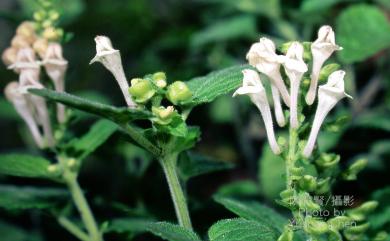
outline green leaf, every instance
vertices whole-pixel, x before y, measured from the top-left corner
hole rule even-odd
[[[29,209],[44,209],[54,207],[68,198],[68,193],[65,189],[51,188],[22,187],[4,185],[0,185],[0,192],[1,193],[0,200],[0,207],[8,210]]]
[[[23,177],[38,178],[47,178],[52,179],[53,175],[48,172],[48,167],[51,163],[47,160],[41,157],[37,156],[28,155],[20,154],[6,154],[4,155],[0,155],[0,174],[15,176]]]
[[[220,187],[216,193],[217,195],[228,196],[255,196],[259,194],[259,188],[258,184],[254,181],[250,180],[240,180],[225,184]]]
[[[14,121],[17,120],[21,120],[20,116],[17,113],[11,103],[4,98],[0,98],[0,117],[3,121],[6,120],[10,120]]]
[[[193,99],[191,104],[196,105],[213,101],[217,97],[221,95],[227,94],[236,89],[242,85],[242,80],[243,76],[241,71],[247,68],[253,68],[248,65],[240,65],[231,67],[217,71],[212,72],[204,77],[198,77],[186,82],[193,94]]]
[[[345,63],[351,63],[365,60],[365,59],[390,46],[390,24],[384,13],[378,8],[372,5],[362,4],[357,5],[353,5],[342,12],[337,20],[337,29],[336,34],[338,43],[344,48],[339,54],[340,59]]]
[[[180,156],[178,164],[179,172],[182,179],[187,180],[193,177],[212,172],[229,169],[233,167],[233,164],[215,160],[199,154],[191,152],[189,152]]]
[[[369,217],[369,222],[372,228],[375,229],[384,229],[386,224],[390,224],[390,187],[386,187],[378,190],[373,193],[371,199],[379,202],[379,206]]]
[[[196,144],[200,137],[200,131],[198,127],[190,127],[192,126],[188,127],[188,132],[186,136],[184,137],[177,137],[175,138],[174,149],[175,152],[179,153],[183,151],[191,148]]]
[[[250,220],[256,221],[260,223],[267,223],[270,227],[274,229],[276,233],[281,234],[283,231],[284,225],[288,223],[288,220],[274,210],[268,207],[257,202],[251,201],[240,201],[232,198],[220,196],[215,196],[214,200],[219,203],[232,212],[236,214],[240,217]]]
[[[77,160],[81,160],[88,156],[88,155],[94,151],[108,139],[117,129],[117,125],[110,121],[106,120],[100,120],[95,123],[85,135],[78,139],[76,138],[71,141],[67,144],[67,148],[69,148],[68,152],[72,152],[71,156],[77,159]]]
[[[192,36],[191,43],[192,47],[197,47],[211,42],[216,43],[224,42],[233,39],[251,39],[256,32],[256,22],[254,17],[249,15],[244,15],[238,16],[231,17],[227,19],[221,20],[209,26],[205,29],[201,31],[196,33]],[[227,28],[230,31],[226,31]]]
[[[20,228],[11,224],[4,222],[0,220],[0,232],[2,240],[7,241],[43,241],[43,239],[39,234],[35,233],[29,233],[23,229]]]
[[[278,18],[280,15],[280,1],[278,0],[247,0],[243,1],[231,0],[196,0],[199,2],[203,2],[208,4],[212,3],[221,5],[221,9],[223,7],[227,7],[231,8],[235,11],[237,10],[241,11],[245,13],[258,14],[266,17],[273,18]]]
[[[228,219],[219,221],[210,227],[208,234],[210,241],[273,241],[277,240],[278,236],[266,223],[260,223],[255,221],[239,218],[235,219]]]
[[[185,228],[178,225],[165,222],[152,222],[151,220],[143,219],[117,219],[112,221],[110,225],[106,231],[111,232],[127,233],[131,233],[136,234],[144,232],[150,232],[164,240],[173,241],[201,241],[197,234]]]
[[[124,107],[115,107],[95,102],[85,99],[66,93],[57,92],[52,90],[46,89],[30,89],[29,92],[46,98],[53,101],[58,102],[71,107],[77,109],[100,116],[111,120],[118,123],[123,123],[139,119],[147,119],[152,116],[151,113],[144,111],[136,109],[131,109]]]
[[[268,199],[273,200],[279,197],[280,192],[285,189],[285,163],[283,159],[279,156],[274,154],[271,150],[268,144],[264,145],[261,157],[259,159],[259,171],[258,176],[260,184],[260,189],[263,195],[267,197]]]
[[[121,218],[117,219],[114,219],[110,222],[108,228],[104,231],[107,232],[128,233],[135,234],[141,233],[146,231],[152,220],[143,218]]]
[[[155,235],[160,237],[165,240],[172,241],[201,241],[201,240],[196,233],[178,225],[165,222],[158,222],[154,223],[150,223],[147,230]]]
[[[300,9],[302,10],[300,11],[307,12],[322,11],[326,10],[334,5],[341,2],[347,1],[349,0],[304,0],[301,5]]]

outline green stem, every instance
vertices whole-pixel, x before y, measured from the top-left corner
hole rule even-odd
[[[102,237],[94,217],[82,190],[78,183],[77,178],[78,170],[74,170],[75,165],[77,165],[77,161],[74,159],[70,159],[66,157],[62,156],[58,156],[57,158],[59,162],[63,169],[63,178],[71,194],[74,203],[80,214],[82,220],[87,231],[89,236],[88,241],[103,241]]]
[[[286,177],[287,184],[286,182],[287,188],[293,188],[293,183],[292,176],[290,170],[295,167],[296,153],[296,148],[298,140],[298,135],[296,130],[292,128],[290,128],[289,131],[289,144],[287,160],[286,165],[286,173],[287,179]]]
[[[151,153],[155,156],[157,157],[160,156],[161,152],[161,149],[156,146],[145,137],[143,133],[138,130],[133,126],[130,125],[126,123],[124,124],[121,125],[121,126],[126,133],[136,142],[141,146]]]
[[[160,161],[164,171],[169,187],[169,188],[174,205],[175,211],[180,225],[192,231],[192,226],[187,205],[186,199],[181,186],[178,176],[176,167],[177,161],[177,154],[173,154],[162,157]]]
[[[102,238],[100,233],[96,222],[91,210],[83,193],[77,181],[77,179],[76,175],[70,175],[68,176],[70,177],[66,178],[66,182],[73,198],[73,200],[81,216],[81,218],[89,234],[90,239],[88,240],[93,241],[102,241]]]
[[[76,225],[70,221],[70,220],[65,217],[61,216],[62,217],[58,217],[58,221],[61,226],[63,227],[69,232],[80,240],[83,241],[90,241],[90,239],[88,235],[84,232]]]

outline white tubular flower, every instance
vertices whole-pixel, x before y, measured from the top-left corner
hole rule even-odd
[[[284,59],[283,64],[287,75],[290,80],[290,124],[293,129],[298,128],[299,124],[298,119],[298,113],[297,109],[298,105],[298,95],[300,83],[303,75],[308,70],[307,66],[303,60],[303,56],[304,50],[303,46],[298,42],[293,42],[289,48]]]
[[[286,105],[290,107],[290,99],[288,91],[285,85],[280,73],[280,69],[281,57],[276,54],[276,48],[274,44],[270,39],[266,38],[260,38],[259,42],[252,45],[246,57],[250,65],[256,67],[258,71],[268,76],[270,79],[273,85],[275,85],[281,94],[283,100]]]
[[[32,103],[35,109],[35,117],[37,121],[42,127],[46,143],[45,143],[47,147],[52,147],[56,144],[55,143],[54,137],[51,125],[50,117],[48,111],[47,105],[46,104],[46,100],[42,97],[29,94],[25,94],[26,98]]]
[[[108,37],[104,36],[98,36],[95,38],[96,46],[96,56],[91,60],[90,64],[95,62],[99,62],[103,64],[114,76],[118,83],[124,96],[125,100],[127,104],[130,108],[135,108],[136,105],[128,91],[129,87],[123,68],[121,58],[120,51],[113,48],[111,41]]]
[[[285,116],[284,115],[279,91],[275,85],[271,83],[271,90],[273,101],[274,107],[274,111],[276,119],[277,124],[281,127],[284,127],[286,124]]]
[[[50,43],[47,48],[43,60],[43,64],[45,68],[46,72],[54,84],[55,90],[59,92],[65,92],[65,74],[67,69],[68,63],[63,57],[62,50],[62,46],[57,43]],[[65,107],[61,104],[57,104],[57,118],[60,123],[64,122],[66,118],[65,113]]]
[[[20,92],[19,87],[19,83],[15,81],[9,83],[5,88],[4,92],[7,100],[11,102],[19,115],[20,115],[27,125],[32,135],[35,142],[39,148],[44,148],[44,143],[43,138],[40,132],[37,124],[34,118],[34,112],[33,107],[29,101],[25,97],[25,95]]]
[[[243,86],[238,89],[234,92],[233,97],[237,95],[248,95],[253,103],[257,106],[262,116],[266,130],[267,135],[270,146],[272,151],[276,154],[280,154],[281,152],[280,148],[276,140],[274,131],[273,126],[272,118],[270,109],[265,90],[262,84],[259,76],[257,72],[249,69],[246,69],[242,71],[243,73]]]
[[[311,45],[311,49],[313,60],[312,70],[311,77],[311,83],[308,91],[306,97],[306,103],[309,105],[313,104],[316,96],[319,75],[322,67],[325,61],[331,56],[334,51],[343,49],[335,43],[335,34],[331,27],[326,25],[321,27],[318,32],[318,37]]]
[[[319,87],[318,94],[318,104],[312,127],[307,143],[304,149],[303,154],[305,157],[309,157],[313,151],[318,134],[321,126],[325,118],[332,108],[336,105],[338,101],[345,97],[353,98],[344,92],[344,80],[345,72],[341,70],[333,72],[329,77],[326,84]]]
[[[15,63],[9,66],[10,69],[14,69],[19,75],[19,88],[23,93],[27,93],[27,88],[45,88],[39,81],[40,69],[40,65],[35,56],[34,50],[31,48],[23,48],[18,51]]]

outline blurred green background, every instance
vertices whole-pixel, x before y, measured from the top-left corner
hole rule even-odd
[[[155,0],[64,0],[57,3],[62,16],[61,25],[73,37],[64,46],[64,56],[70,62],[66,83],[66,91],[88,98],[118,106],[124,105],[121,93],[113,77],[100,65],[87,65],[96,52],[93,38],[97,35],[108,35],[116,48],[120,50],[128,79],[159,71],[166,71],[169,81],[186,80],[222,68],[245,63],[245,55],[251,44],[261,36],[270,37],[277,43],[293,40],[310,41],[316,39],[316,31],[321,25],[328,24],[334,27],[336,34],[336,42],[345,49],[333,57],[347,72],[346,90],[354,97],[354,101],[344,100],[331,115],[330,119],[345,115],[349,117],[349,122],[341,128],[330,128],[319,138],[320,149],[340,154],[343,166],[360,157],[367,158],[369,164],[357,181],[338,183],[335,193],[354,196],[356,205],[371,198],[380,199],[382,204],[374,217],[375,229],[390,228],[390,159],[390,0],[367,1],[359,0]],[[195,177],[187,183],[187,191],[190,198],[190,207],[196,229],[203,234],[213,222],[222,218],[234,216],[212,201],[211,197],[215,192],[254,198],[275,206],[273,201],[283,187],[283,162],[271,154],[265,145],[265,132],[259,114],[246,98],[233,99],[229,96],[223,96],[212,103],[195,109],[189,119],[189,124],[201,126],[203,138],[194,150],[201,160],[205,156],[220,161],[222,171]],[[121,134],[117,133],[86,162],[80,178],[81,186],[85,189],[100,222],[106,221],[113,217],[152,217],[158,220],[175,221],[173,209],[162,173],[157,163],[141,150],[125,141]],[[0,211],[0,223],[5,220],[35,234],[7,240],[58,240],[73,240],[69,234],[59,228],[49,214],[35,211],[20,213]],[[2,95],[0,102],[1,153],[16,152],[39,153],[34,147],[22,122]],[[34,8],[34,0],[0,0],[0,51],[8,46],[17,25],[22,21],[30,18]],[[75,134],[84,133],[94,120],[94,116],[85,116],[82,121],[70,127]],[[0,88],[18,77],[3,65],[0,69]],[[0,177],[0,182],[5,183],[48,185],[44,181]],[[159,240],[145,233],[133,240]],[[107,240],[123,240],[121,236],[107,235]],[[13,230],[5,224],[0,226],[0,230]]]

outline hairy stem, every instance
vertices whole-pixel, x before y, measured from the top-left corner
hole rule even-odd
[[[77,172],[68,167],[68,163],[69,159],[65,157],[57,157],[64,170],[63,177],[66,184],[71,194],[74,204],[78,210],[80,214],[82,220],[87,231],[88,231],[89,241],[103,241],[102,237],[94,217],[92,212],[82,190],[77,180]]]
[[[88,232],[90,237],[90,241],[102,241],[102,238],[100,233],[96,222],[91,210],[83,193],[77,181],[76,177],[67,180],[67,184],[73,198],[73,200],[81,216],[81,218]]]
[[[192,231],[192,226],[185,196],[180,183],[177,172],[177,154],[169,154],[163,157],[160,161],[162,166],[168,183],[171,196],[173,201],[176,214],[179,224],[180,225]]]
[[[77,238],[82,241],[90,241],[90,240],[89,236],[76,225],[73,223],[68,219],[65,217],[61,216],[57,219],[59,223],[62,227],[63,227],[69,232]]]

